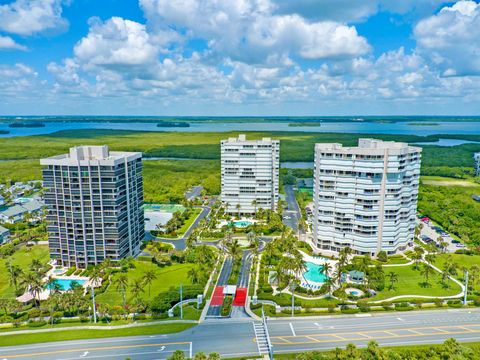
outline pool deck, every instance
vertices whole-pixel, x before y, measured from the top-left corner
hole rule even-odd
[[[299,250],[303,256],[304,261],[312,263],[318,265],[323,265],[328,262],[334,270],[338,261],[329,259],[321,256],[311,256],[300,250]],[[316,290],[320,289],[324,282],[316,282],[305,278],[304,274],[301,274],[299,279],[301,282],[301,286],[309,289]]]

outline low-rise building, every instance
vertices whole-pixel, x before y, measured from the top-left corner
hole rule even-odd
[[[10,223],[11,224],[19,222],[23,220],[26,214],[32,215],[31,220],[36,221],[42,210],[45,205],[41,202],[37,200],[33,200],[26,203],[19,205],[15,205],[8,208],[0,213],[0,222]]]
[[[5,243],[9,241],[10,231],[4,227],[0,226],[0,244],[1,244]]]

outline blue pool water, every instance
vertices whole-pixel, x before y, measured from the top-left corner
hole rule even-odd
[[[307,270],[304,274],[305,279],[306,279],[313,282],[321,283],[325,282],[327,278],[324,274],[320,273],[320,271],[323,267],[322,265],[318,265],[311,262],[306,262],[306,266]]]
[[[233,224],[235,227],[244,228],[249,226],[253,224],[252,223],[251,221],[234,221]]]
[[[66,290],[70,290],[72,281],[73,282],[77,282],[79,285],[83,286],[86,282],[86,280],[75,280],[58,278],[54,280],[56,281],[55,282],[60,285],[61,290],[66,291]],[[54,285],[55,284],[52,284],[47,287],[50,289],[52,289]]]

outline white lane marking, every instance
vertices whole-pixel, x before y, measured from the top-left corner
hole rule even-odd
[[[192,358],[193,356],[193,342],[190,342],[189,347],[189,357]]]
[[[89,353],[89,351],[85,351],[80,357],[82,357],[82,358],[87,356]]]
[[[357,314],[354,316],[358,318],[365,317],[370,317],[373,315],[371,314]]]
[[[404,322],[405,320],[399,317],[397,317],[397,320]]]
[[[114,354],[96,355],[91,356],[87,359],[107,358],[114,358],[127,357],[143,355],[150,355],[154,354],[158,355],[158,352],[136,352],[132,353],[116,353]],[[70,357],[72,358],[60,358],[57,360],[78,360],[78,358],[74,358]],[[167,351],[164,353],[173,353],[174,351],[172,350],[171,351]],[[156,359],[159,360],[161,359]]]
[[[289,323],[290,328],[292,332],[293,336],[296,336],[296,334],[294,330],[294,328],[292,324],[293,323]]]
[[[156,351],[160,352],[164,350],[165,350],[165,348],[167,347],[163,346],[161,348]]]

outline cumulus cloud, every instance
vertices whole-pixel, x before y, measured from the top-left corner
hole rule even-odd
[[[75,46],[74,53],[77,59],[88,66],[133,66],[144,65],[155,61],[158,50],[151,40],[149,35],[146,31],[145,25],[118,17],[114,17],[104,22],[95,18],[90,21],[91,26],[88,35],[80,40]]]
[[[245,0],[230,2],[211,0],[190,0],[186,1],[172,0],[140,0],[141,5],[152,28],[157,29],[167,26],[174,27],[183,31],[189,36],[205,39],[210,49],[231,59],[249,63],[261,63],[273,56],[294,55],[309,59],[316,59],[352,57],[364,54],[371,50],[367,40],[359,35],[354,27],[333,21],[311,22],[296,14],[284,15],[274,15],[275,5],[268,0]]]
[[[26,47],[17,43],[10,37],[6,36],[1,36],[0,34],[0,50],[10,49],[17,50],[26,50]]]
[[[444,71],[444,76],[473,75],[480,75],[480,38],[479,34],[480,24],[480,5],[473,1],[460,1],[449,7],[445,7],[437,14],[420,21],[416,26],[414,30],[414,34],[421,52]]]
[[[0,30],[15,34],[27,36],[49,30],[64,30],[68,25],[67,19],[62,18],[62,0],[19,0],[5,5],[0,5]]]

